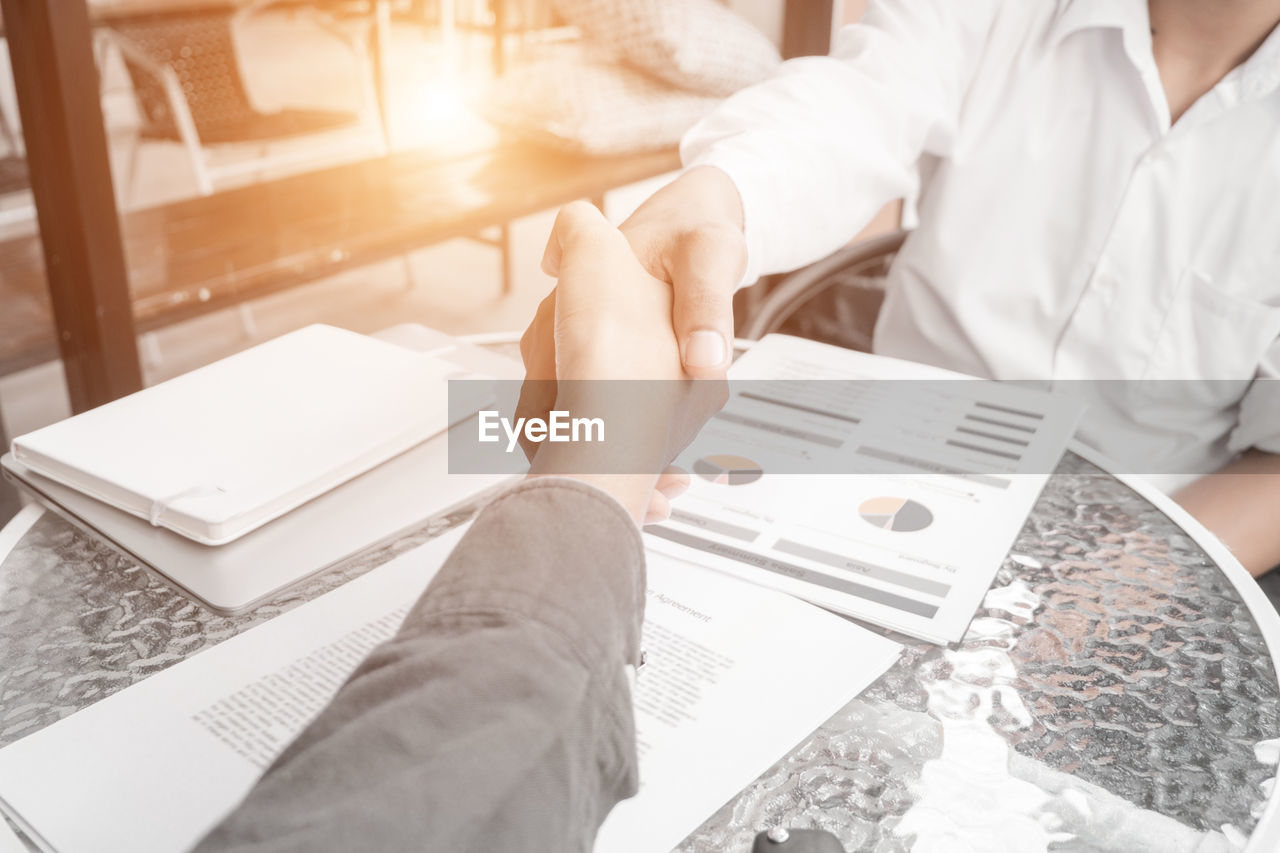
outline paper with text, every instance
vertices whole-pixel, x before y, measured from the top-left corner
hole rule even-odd
[[[648,597],[643,642],[648,662],[636,678],[635,702],[641,792],[616,807],[602,826],[595,853],[650,853],[672,849],[723,805],[785,755],[891,667],[902,649],[898,644],[800,600],[650,551],[648,557]]]
[[[455,530],[319,598],[226,641],[0,750],[0,803],[43,848],[68,853],[170,853],[191,847],[237,804],[269,764],[322,708],[372,647],[391,636],[462,533]],[[608,819],[598,850],[602,853],[669,848],[891,666],[900,649],[896,644],[795,599],[669,558],[651,555],[644,645],[650,662],[639,676],[635,697],[643,790]]]

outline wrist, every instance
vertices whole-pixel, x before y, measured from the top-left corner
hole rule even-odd
[[[667,464],[670,422],[670,398],[673,383],[656,380],[566,380],[559,383],[554,409],[566,413],[566,417],[598,421],[602,426],[588,438],[540,445],[530,465],[530,476],[562,476],[581,481],[607,492],[622,504],[639,524],[643,524],[657,479]]]

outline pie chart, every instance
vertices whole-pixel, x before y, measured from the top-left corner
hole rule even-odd
[[[693,465],[694,472],[704,480],[720,485],[739,486],[752,483],[760,479],[764,473],[758,463],[746,457],[728,454],[716,454],[697,459]]]
[[[922,530],[930,526],[934,518],[932,512],[922,504],[912,500],[887,496],[868,499],[860,505],[858,511],[863,520],[879,528],[899,532],[913,532]]]

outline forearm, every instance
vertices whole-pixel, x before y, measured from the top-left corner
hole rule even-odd
[[[634,731],[624,666],[637,658],[644,585],[641,546],[635,524],[616,503],[584,485],[549,479],[524,484],[483,511],[393,639],[373,652],[322,713],[282,755],[239,808],[201,845],[201,850],[300,850],[417,849],[429,838],[433,849],[460,851],[512,849],[589,850],[596,829],[616,801],[632,794],[636,786]]]
[[[1252,575],[1259,576],[1280,564],[1280,455],[1251,450],[1218,472],[1204,476],[1185,487],[1174,495],[1175,500],[1224,542]]]
[[[808,57],[786,63],[774,78],[736,94],[690,131],[682,142],[682,158],[687,166],[715,166],[728,174],[741,193],[750,263],[746,278],[793,269],[827,255],[855,235],[886,203],[912,193],[918,180],[917,164],[922,154],[947,155],[966,92],[996,13],[996,4],[887,0],[872,8],[863,22],[843,30],[831,57]]]

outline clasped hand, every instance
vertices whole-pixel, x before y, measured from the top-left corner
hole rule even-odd
[[[688,475],[667,466],[728,397],[723,372],[729,360],[728,339],[722,331],[725,351],[716,368],[697,380],[687,372],[673,322],[673,287],[646,268],[623,233],[608,223],[594,206],[580,201],[560,210],[544,259],[544,270],[558,278],[556,289],[544,302],[520,345],[527,372],[516,415],[544,419],[552,409],[604,418],[611,440],[602,448],[581,444],[525,445],[533,475],[571,475],[611,492],[642,524],[667,517],[670,499],[687,487]]]

